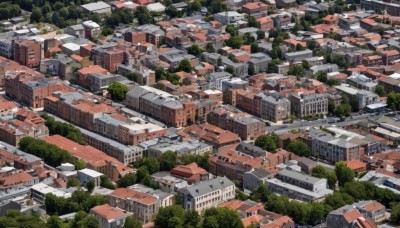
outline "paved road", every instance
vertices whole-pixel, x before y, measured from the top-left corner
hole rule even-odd
[[[361,115],[354,115],[351,117],[346,118],[345,121],[328,124],[326,119],[321,119],[313,121],[303,121],[305,122],[297,121],[293,122],[295,123],[269,126],[266,128],[267,132],[274,132],[278,134],[284,134],[291,130],[306,130],[307,128],[314,127],[326,127],[334,125],[339,126],[344,126],[358,123],[360,121],[368,118],[372,115],[368,114],[363,114]]]

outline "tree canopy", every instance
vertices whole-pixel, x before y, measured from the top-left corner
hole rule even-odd
[[[67,122],[58,121],[53,117],[46,114],[44,114],[40,116],[47,121],[46,122],[45,125],[47,126],[49,130],[49,134],[52,135],[57,134],[65,137],[69,139],[82,145],[86,145],[86,143],[81,132],[78,128],[71,124]]]
[[[125,100],[126,94],[128,91],[129,90],[127,86],[122,84],[119,82],[114,82],[109,85],[108,89],[107,89],[110,94],[112,99],[116,100],[121,101]]]
[[[270,152],[273,152],[279,147],[280,143],[280,138],[277,134],[273,133],[269,134],[258,137],[255,141],[255,145],[261,148]]]
[[[308,145],[303,142],[299,140],[294,140],[289,143],[286,149],[291,152],[295,153],[296,155],[301,156],[307,157],[311,156],[311,151],[308,146]]]

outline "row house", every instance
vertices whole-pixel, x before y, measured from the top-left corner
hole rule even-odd
[[[63,84],[61,80],[56,77],[47,78],[43,75],[35,75],[35,76],[28,74],[15,72],[14,74],[10,74],[6,75],[5,82],[5,91],[7,96],[20,102],[25,104],[30,107],[35,108],[40,108],[44,107],[44,102],[45,98],[54,92],[61,91],[70,91],[73,89]]]
[[[234,110],[232,111],[228,109],[224,108],[218,108],[209,114],[208,122],[223,129],[236,133],[240,136],[242,140],[252,140],[266,133],[266,128],[265,123],[255,118],[251,115],[242,112],[238,112],[238,110]]]

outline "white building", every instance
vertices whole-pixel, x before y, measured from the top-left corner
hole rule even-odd
[[[200,213],[204,212],[207,208],[217,207],[221,203],[235,198],[235,191],[236,187],[232,181],[225,177],[220,177],[206,181],[178,190],[178,194],[182,196],[184,209],[187,210],[195,210]]]
[[[241,14],[235,11],[226,11],[228,12],[223,12],[215,14],[214,17],[215,20],[223,24],[228,24],[237,22],[243,20],[245,20],[246,14]]]
[[[38,183],[38,184],[33,185],[31,189],[31,198],[38,202],[44,204],[45,202],[46,195],[50,193],[58,197],[68,198],[71,197],[71,193],[63,191],[59,189],[54,188],[46,184],[42,183]]]
[[[101,182],[101,178],[99,177],[103,176],[103,174],[94,170],[85,168],[86,169],[78,170],[77,175],[77,177],[80,181],[83,186],[86,186],[88,182],[93,181],[95,185],[95,186],[99,186]]]
[[[111,6],[106,3],[102,1],[98,1],[98,2],[86,4],[85,5],[81,5],[82,9],[86,12],[102,14],[111,14]]]

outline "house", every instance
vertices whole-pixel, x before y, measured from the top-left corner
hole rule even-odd
[[[81,5],[81,9],[82,8],[84,12],[89,13],[106,14],[111,14],[111,6],[108,4],[102,1],[97,1],[99,2],[95,2],[87,4]]]
[[[122,209],[133,214],[133,217],[137,219],[146,224],[152,221],[157,213],[159,209],[159,204],[157,198],[149,194],[144,193],[134,190],[126,188],[119,188],[112,192],[109,196],[109,205],[113,207],[117,207]]]
[[[377,205],[380,203],[375,202],[375,205],[370,202],[366,203],[364,200],[360,202],[353,205],[346,205],[333,211],[329,213],[326,219],[327,223],[327,227],[361,227],[377,227],[374,220],[368,214],[363,206],[367,206],[368,209],[373,209],[368,212],[376,212],[376,208],[379,215],[384,214],[385,207]],[[380,221],[382,221],[380,217]]]
[[[181,165],[177,166],[171,170],[171,175],[181,178],[185,180],[190,184],[193,184],[208,180],[210,179],[210,175],[207,171],[200,167],[195,163],[193,161],[193,163],[186,165]]]
[[[262,184],[264,184],[267,179],[272,179],[274,176],[274,174],[265,170],[265,169],[260,168],[256,168],[244,173],[243,176],[243,187],[245,191],[250,191],[250,192],[256,189]]]
[[[113,207],[108,204],[103,204],[105,205],[96,206],[90,209],[90,210],[89,214],[93,215],[98,220],[100,228],[120,228],[124,227],[125,221],[125,219],[132,215],[126,211],[121,209],[117,207]]]
[[[178,190],[178,194],[182,197],[183,201],[183,206],[185,210],[195,210],[200,213],[204,212],[206,209],[210,208],[215,207],[221,203],[235,198],[235,190],[236,188],[233,182],[231,182],[228,178],[224,177],[217,177],[217,178],[206,181],[193,185]]]
[[[215,14],[214,17],[215,20],[225,25],[228,24],[235,23],[240,21],[245,20],[246,17],[245,14],[241,14],[235,11],[226,11],[228,12],[223,12]]]
[[[76,25],[72,25],[65,28],[65,33],[75,37],[78,38],[85,38],[85,29],[82,24],[78,24]]]
[[[101,173],[91,169],[85,168],[86,169],[78,170],[77,173],[77,179],[79,179],[82,185],[86,187],[89,182],[93,182],[95,187],[100,186],[101,182],[101,178],[99,178],[105,174],[103,174]]]

